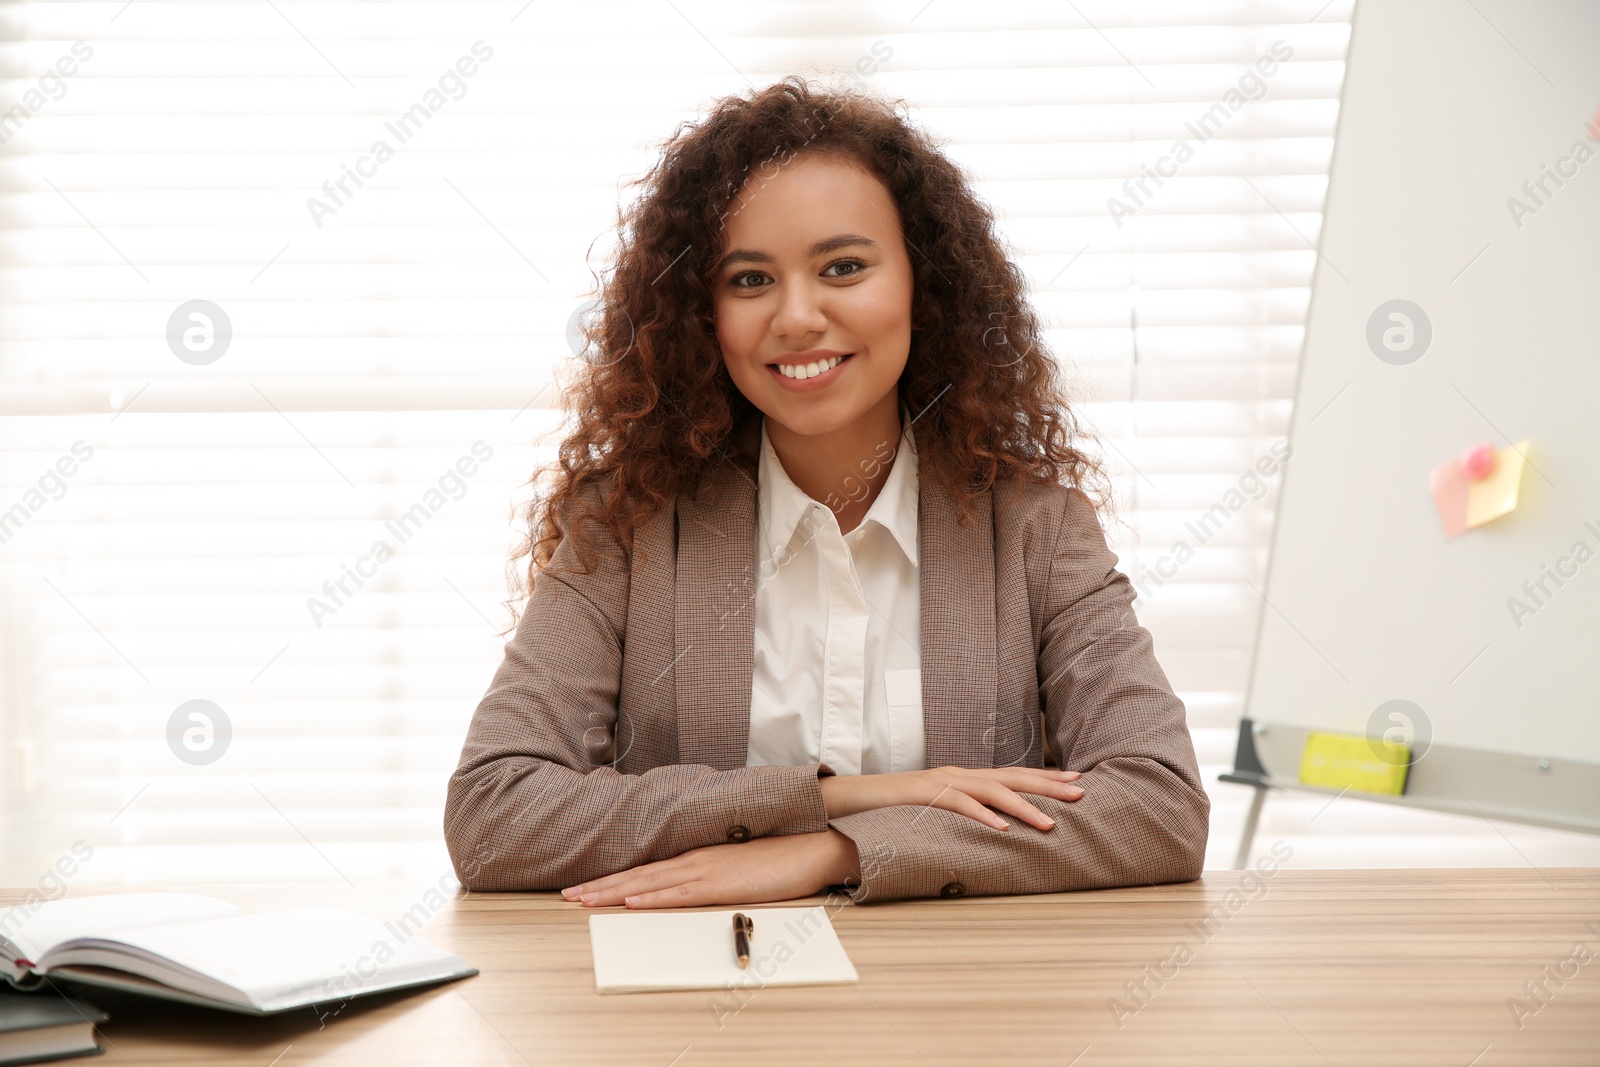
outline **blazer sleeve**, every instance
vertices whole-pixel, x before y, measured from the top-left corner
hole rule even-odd
[[[943,809],[918,806],[885,807],[834,819],[829,824],[853,839],[860,857],[861,881],[852,894],[859,903],[929,896],[1025,894],[1189,881],[1201,875],[1208,833],[1210,801],[1202,785],[1183,706],[1154,657],[1151,635],[1134,619],[1132,583],[1116,567],[1092,504],[1078,489],[1068,491],[1049,569],[1038,651],[1040,690],[1051,747],[1063,769],[1080,771],[1084,794],[1072,803],[1026,793],[1032,803],[1056,821],[1051,831],[1041,831],[1011,816],[1004,832]]]
[[[607,764],[617,716],[630,571],[614,548],[587,574],[569,574],[576,557],[571,536],[564,536],[549,566],[538,575],[512,640],[471,722],[456,771],[448,782],[443,831],[458,879],[472,890],[555,890],[697,848],[747,837],[823,831],[828,824],[817,777],[833,772],[819,764],[717,770],[706,765],[666,764],[639,774],[623,774]]]

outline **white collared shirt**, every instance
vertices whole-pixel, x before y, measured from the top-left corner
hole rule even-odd
[[[838,774],[871,774],[926,769],[920,678],[920,593],[918,575],[918,464],[908,410],[900,404],[901,435],[886,482],[858,526],[844,534],[830,507],[809,497],[793,483],[771,445],[763,417],[758,488],[758,563],[748,766],[824,763]],[[889,462],[887,448],[865,462]]]

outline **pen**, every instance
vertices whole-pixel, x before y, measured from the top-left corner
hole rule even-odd
[[[732,916],[734,934],[735,950],[739,968],[747,968],[750,956],[749,939],[753,935],[754,927],[753,918],[743,913],[737,912]]]

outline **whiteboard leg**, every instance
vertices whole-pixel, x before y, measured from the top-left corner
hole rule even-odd
[[[1239,870],[1245,869],[1248,855],[1255,834],[1266,795],[1268,790],[1263,786],[1256,786],[1244,824],[1232,869]]]

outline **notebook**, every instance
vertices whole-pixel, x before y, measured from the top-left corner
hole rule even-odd
[[[0,910],[0,976],[21,989],[39,986],[47,976],[258,1015],[477,974],[460,959],[413,935],[416,931],[331,908],[303,908],[250,915],[223,901],[194,894],[136,893],[87,896]]]
[[[0,1067],[18,1064],[44,1062],[103,1053],[94,1031],[95,1025],[107,1021],[107,1015],[90,1005],[52,989],[45,989],[29,994],[19,993],[0,985]]]
[[[856,983],[857,973],[835,933],[825,907],[806,908],[750,908],[695,912],[667,911],[633,911],[590,915],[589,927],[597,993],[608,994],[696,989],[716,989]],[[740,910],[755,921],[748,968],[741,969],[736,961],[732,917]]]

